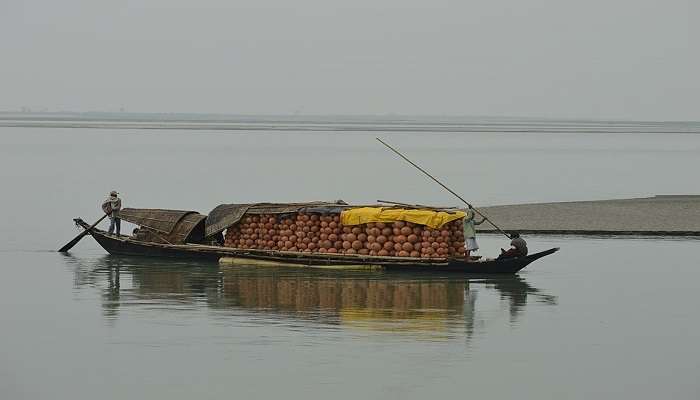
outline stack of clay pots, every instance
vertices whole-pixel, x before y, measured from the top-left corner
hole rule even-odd
[[[341,226],[339,214],[321,214],[300,213],[280,215],[247,215],[237,224],[227,229],[225,237],[225,246],[244,249],[254,249],[312,253],[317,253],[426,258],[464,257],[464,239],[461,219],[447,224],[438,229],[403,221],[370,223],[351,226]]]

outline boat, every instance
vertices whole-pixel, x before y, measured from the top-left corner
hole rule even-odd
[[[309,253],[290,251],[227,247],[223,246],[212,238],[237,222],[245,215],[276,213],[282,214],[304,210],[312,212],[323,212],[354,207],[343,203],[314,202],[310,203],[296,203],[274,204],[269,203],[222,205],[216,208],[207,216],[194,211],[126,208],[121,211],[121,219],[139,226],[139,233],[133,236],[117,236],[90,225],[80,218],[73,219],[75,223],[95,239],[100,246],[113,255],[160,257],[199,260],[235,265],[340,269],[381,270],[411,270],[431,272],[454,272],[488,274],[515,274],[534,261],[556,252],[560,248],[553,248],[525,256],[501,259],[483,259],[466,261],[462,258],[423,258],[351,254]]]

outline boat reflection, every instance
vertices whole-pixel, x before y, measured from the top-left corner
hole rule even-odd
[[[466,334],[468,338],[489,323],[486,316],[480,318],[477,297],[494,297],[501,310],[507,312],[511,323],[515,323],[530,302],[557,305],[557,297],[543,293],[518,276],[438,276],[401,272],[358,272],[242,267],[220,267],[210,264],[142,258],[105,256],[89,259],[66,256],[66,262],[74,271],[76,288],[94,287],[101,290],[104,315],[109,319],[118,318],[121,308],[146,304],[167,309],[195,309],[204,307],[214,311],[222,317],[244,313],[260,315],[277,320],[299,321],[377,331],[408,332],[429,332],[433,335],[453,336]]]
[[[295,315],[302,318],[323,319],[346,325],[377,330],[405,331],[418,330],[446,331],[450,322],[462,319],[465,295],[470,284],[465,279],[431,279],[413,275],[350,273],[298,273],[290,271],[278,271],[272,274],[266,270],[243,268],[222,268],[222,290],[215,307],[240,307],[248,309],[262,310]]]

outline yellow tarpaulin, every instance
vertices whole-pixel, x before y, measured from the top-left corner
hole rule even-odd
[[[362,207],[343,211],[341,212],[341,221],[342,225],[355,225],[373,222],[385,222],[404,221],[424,225],[433,228],[439,228],[448,223],[461,218],[464,218],[466,214],[461,211],[450,212],[412,209],[369,207]]]

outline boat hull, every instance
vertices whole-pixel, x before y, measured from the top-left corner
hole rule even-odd
[[[560,250],[556,248],[522,257],[468,262],[458,259],[436,260],[426,262],[395,258],[367,258],[300,253],[268,252],[230,248],[217,246],[193,245],[175,245],[137,241],[125,236],[116,237],[98,229],[92,229],[90,233],[100,246],[112,255],[163,257],[216,262],[223,258],[237,259],[237,264],[243,264],[245,260],[251,260],[250,265],[262,264],[269,265],[307,267],[332,267],[341,268],[345,266],[349,269],[359,265],[370,266],[374,269],[421,271],[428,272],[452,272],[490,274],[515,274],[534,261]],[[76,221],[82,226],[81,221]]]

